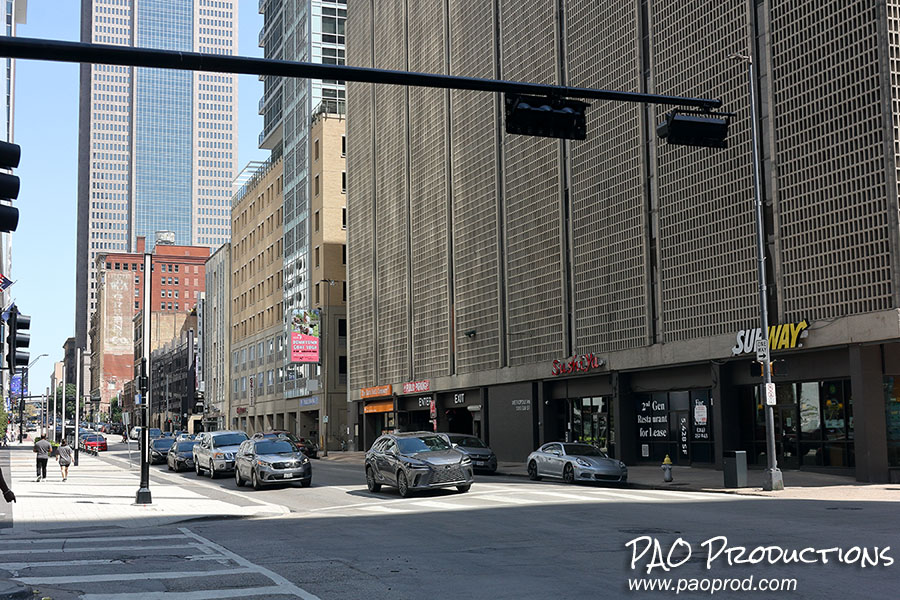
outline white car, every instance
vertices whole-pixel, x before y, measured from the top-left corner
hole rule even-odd
[[[193,454],[195,471],[198,476],[202,474],[204,470],[208,472],[211,478],[215,478],[219,474],[225,472],[233,472],[235,467],[235,456],[241,444],[249,438],[245,432],[236,430],[210,432],[199,437],[193,449]]]

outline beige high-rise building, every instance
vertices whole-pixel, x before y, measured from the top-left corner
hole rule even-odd
[[[279,155],[260,165],[255,173],[234,196],[231,213],[232,223],[231,264],[231,399],[229,405],[229,426],[252,433],[281,428],[297,433],[297,409],[288,405],[283,396],[285,339],[285,329],[282,291],[283,285],[283,196],[282,189],[283,161]]]

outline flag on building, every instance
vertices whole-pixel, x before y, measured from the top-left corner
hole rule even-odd
[[[14,281],[11,280],[4,275],[0,273],[0,291],[5,290],[14,284]]]

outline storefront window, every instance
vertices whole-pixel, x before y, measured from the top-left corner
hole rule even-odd
[[[707,463],[714,461],[713,450],[712,406],[709,390],[690,390],[637,395],[638,455],[642,460],[660,461],[667,455],[678,464]]]
[[[894,467],[900,466],[900,377],[884,377],[884,383],[887,437],[889,466]]]
[[[573,413],[572,417],[573,427],[573,434],[575,441],[585,442],[597,446],[607,452],[609,442],[610,416],[608,410],[610,403],[608,398],[599,397],[573,399]]]

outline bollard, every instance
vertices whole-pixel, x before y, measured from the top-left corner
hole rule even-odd
[[[673,482],[672,471],[672,462],[668,454],[664,458],[663,464],[660,466],[664,473],[664,482]]]

